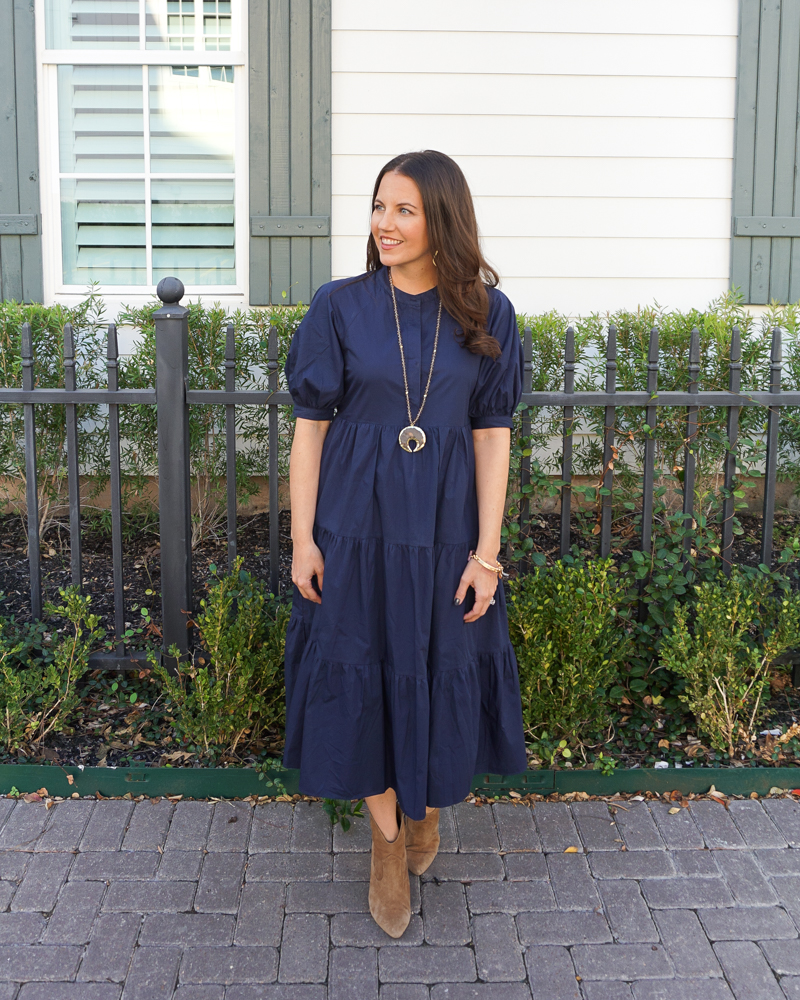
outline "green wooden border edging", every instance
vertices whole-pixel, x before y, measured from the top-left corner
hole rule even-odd
[[[83,768],[54,765],[0,765],[0,794],[7,794],[13,787],[23,794],[45,787],[50,795],[67,797],[76,791],[81,795],[121,796],[127,793],[152,797],[172,794],[195,798],[243,798],[252,794],[275,794],[252,768],[87,767]],[[473,790],[494,796],[510,792],[549,794],[581,791],[594,795],[611,795],[617,792],[668,791],[677,790],[685,794],[707,792],[711,786],[726,794],[749,795],[752,791],[764,796],[772,787],[789,788],[800,787],[800,768],[677,768],[662,769],[618,769],[609,777],[590,770],[536,770],[510,776],[480,774],[474,779]],[[298,771],[273,771],[269,775],[280,779],[289,794],[298,793]]]

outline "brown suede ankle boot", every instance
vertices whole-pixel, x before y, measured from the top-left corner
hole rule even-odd
[[[439,827],[439,809],[435,808],[421,821],[416,821],[404,815],[404,821],[406,828],[406,851],[409,870],[415,875],[419,875],[426,871],[437,854],[440,842]]]
[[[402,816],[398,814],[399,834],[393,842],[389,843],[371,815],[372,845],[369,897],[369,909],[376,923],[393,938],[400,938],[410,922],[410,890],[405,843],[405,831]]]

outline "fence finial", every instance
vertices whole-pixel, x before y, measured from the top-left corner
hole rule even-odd
[[[63,334],[63,355],[65,368],[70,367],[74,369],[75,365],[75,354],[73,328],[71,324],[67,323],[64,327]]]
[[[176,277],[163,277],[157,287],[157,294],[160,300],[166,305],[176,304],[179,303],[183,296],[185,291],[183,283]]]

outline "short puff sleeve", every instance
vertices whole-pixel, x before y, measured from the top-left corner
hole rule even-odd
[[[469,415],[472,429],[478,429],[513,426],[513,415],[521,399],[524,355],[514,308],[504,293],[489,288],[490,304],[487,331],[499,341],[502,350],[500,356],[493,358],[487,355],[482,356],[477,381],[470,400]]]
[[[344,360],[340,342],[337,335],[328,287],[324,286],[317,291],[307,312],[293,336],[284,370],[294,405],[294,416],[312,420],[331,420],[334,415],[334,409],[341,401],[344,394]]]

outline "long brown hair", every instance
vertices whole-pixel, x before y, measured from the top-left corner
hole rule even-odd
[[[463,345],[474,353],[497,357],[501,352],[500,342],[486,331],[489,301],[485,285],[498,286],[499,276],[482,255],[472,197],[464,174],[452,158],[433,149],[400,154],[387,163],[380,172],[375,182],[372,204],[373,208],[385,173],[396,172],[414,181],[420,192],[428,230],[429,244],[432,253],[438,251],[435,262],[437,267],[438,291],[444,310],[457,321],[463,335]],[[367,249],[367,272],[373,272],[383,268],[378,247],[370,231]]]

